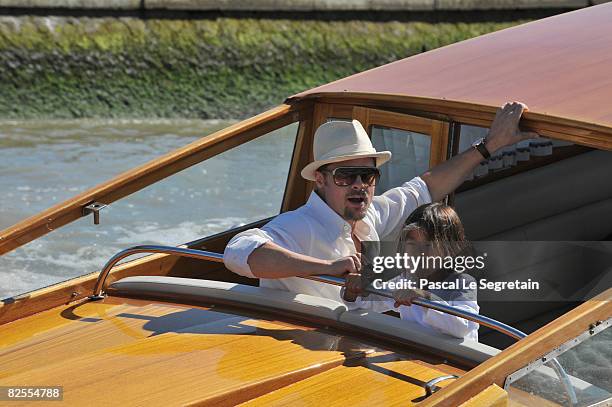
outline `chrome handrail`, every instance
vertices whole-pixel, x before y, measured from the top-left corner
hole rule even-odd
[[[104,284],[110,271],[116,263],[125,258],[138,253],[157,253],[172,254],[204,260],[216,262],[223,262],[223,255],[218,253],[186,248],[155,245],[143,245],[126,249],[114,255],[104,266],[101,271],[97,281],[94,287],[93,294],[90,298],[95,299],[103,298],[104,294]],[[527,334],[515,328],[488,317],[443,304],[438,303],[422,298],[413,299],[413,304],[428,308],[466,319],[488,327],[502,333],[517,339],[525,338]],[[319,275],[317,276],[305,276],[301,278],[312,280],[339,286],[344,286],[344,278],[325,275]],[[367,288],[363,291],[386,298],[394,299],[393,295],[373,288]]]
[[[126,249],[116,254],[110,259],[107,262],[102,269],[93,290],[93,295],[89,298],[94,299],[104,298],[104,285],[109,273],[115,264],[125,258],[138,253],[156,253],[173,254],[187,257],[216,262],[223,262],[223,255],[219,253],[205,251],[194,249],[156,245],[143,245]],[[528,335],[519,330],[496,320],[484,316],[443,304],[438,303],[422,298],[417,298],[412,303],[428,308],[466,319],[488,327],[517,339],[520,339]],[[345,281],[343,278],[325,275],[309,276],[301,277],[311,280],[339,286],[343,286]],[[394,298],[391,294],[371,288],[366,288],[365,291],[375,295],[392,299]]]
[[[93,299],[99,299],[104,298],[104,284],[112,268],[121,260],[134,254],[141,253],[153,253],[176,254],[181,256],[223,263],[223,255],[218,253],[199,250],[194,249],[155,245],[143,245],[129,248],[118,253],[109,259],[102,269],[93,290],[93,295],[88,298]]]
[[[412,301],[412,303],[420,306],[463,318],[464,319],[475,322],[481,325],[485,326],[512,337],[515,339],[521,339],[527,336],[524,332],[494,319],[457,308],[422,298],[417,298]],[[310,276],[309,279],[335,285],[344,286],[344,279],[338,277],[328,276]],[[394,299],[393,295],[381,290],[370,288],[364,288],[365,292],[387,298]]]
[[[453,379],[457,379],[460,377],[456,375],[445,375],[433,379],[427,382],[424,386],[426,393],[426,397],[428,397],[432,395],[435,391],[436,385],[441,382],[446,380]]]
[[[95,300],[104,298],[104,284],[112,268],[121,260],[134,254],[141,253],[157,253],[170,254],[222,263],[223,255],[218,253],[186,248],[156,245],[143,245],[129,248],[118,253],[109,259],[102,269],[94,287],[93,295],[88,298]],[[421,306],[466,319],[488,327],[518,340],[528,336],[524,332],[491,318],[446,305],[438,303],[422,298],[416,298],[411,303]],[[570,400],[570,406],[577,403],[576,395],[565,371],[556,359],[552,359],[553,367],[564,386]],[[341,278],[327,275],[301,277],[312,280],[340,286],[344,285],[345,280]],[[383,297],[394,299],[393,295],[373,288],[365,288],[366,292]]]

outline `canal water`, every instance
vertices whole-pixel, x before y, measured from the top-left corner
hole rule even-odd
[[[183,171],[112,204],[101,211],[101,225],[94,226],[90,215],[0,257],[0,299],[26,292],[100,269],[107,259],[121,249],[140,244],[157,244],[178,245],[240,225],[274,215],[279,212],[298,124],[292,124]],[[125,171],[154,159],[232,124],[220,121],[85,121],[0,122],[0,230],[70,198]]]

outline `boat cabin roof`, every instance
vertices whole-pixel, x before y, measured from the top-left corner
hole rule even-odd
[[[612,4],[608,3],[555,16],[481,36],[407,58],[335,81],[292,96],[288,102],[309,98],[334,95],[347,97],[351,94],[389,95],[468,103],[493,107],[497,107],[507,101],[517,100],[526,103],[532,113],[598,125],[612,130],[612,110],[609,103],[612,97],[612,55],[609,51],[612,47]]]

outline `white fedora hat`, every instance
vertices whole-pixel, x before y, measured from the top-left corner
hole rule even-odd
[[[377,152],[374,148],[364,128],[358,120],[352,120],[351,122],[343,121],[332,121],[322,124],[315,132],[313,149],[314,157],[314,161],[304,167],[301,173],[302,177],[308,180],[315,181],[315,171],[322,166],[331,163],[339,162],[359,158],[366,158],[371,157],[376,159],[376,168],[388,161],[391,157],[391,151],[385,151]]]

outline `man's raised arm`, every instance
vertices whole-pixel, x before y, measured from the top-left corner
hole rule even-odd
[[[483,161],[483,156],[476,148],[470,148],[464,152],[428,170],[421,177],[428,187],[432,201],[439,201],[459,187],[479,163]],[[520,131],[518,125],[523,111],[527,110],[527,106],[519,102],[514,102],[503,105],[497,112],[484,145],[491,155],[501,148],[511,145],[523,140],[538,137],[537,133]]]

